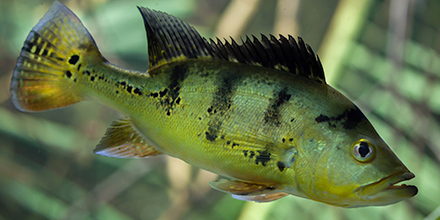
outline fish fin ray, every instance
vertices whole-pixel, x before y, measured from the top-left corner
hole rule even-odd
[[[236,180],[231,180],[223,178],[222,178],[215,181],[213,181],[209,183],[211,187],[219,191],[232,194],[234,195],[247,196],[259,195],[269,193],[278,192],[277,189],[276,185],[271,184],[259,183],[247,182]]]
[[[261,35],[261,40],[259,40],[254,36],[252,36],[252,41],[247,35],[245,40],[242,39],[242,44],[240,45],[236,43],[234,39],[231,38],[231,44],[226,39],[223,44],[217,37],[217,42],[211,39],[211,46],[216,54],[221,58],[233,62],[242,63],[271,68],[291,73],[325,84],[325,77],[323,68],[319,58],[313,51],[309,45],[304,43],[303,39],[299,36],[296,41],[292,36],[288,35],[288,38],[281,35],[279,39],[271,35],[268,37],[264,35]]]
[[[149,63],[149,69],[155,68],[169,62],[191,58],[212,57],[213,51],[211,47],[204,37],[203,39],[196,30],[191,26],[189,24],[174,16],[161,12],[142,7],[138,7],[139,10],[143,18],[147,34]]]
[[[103,156],[121,158],[142,158],[149,157],[161,154],[161,152],[157,151],[154,147],[150,145],[134,126],[128,118],[127,118],[114,121],[107,130],[105,135],[100,142],[96,147],[94,151],[95,153]]]
[[[248,196],[244,195],[238,195],[232,194],[231,196],[236,199],[244,201],[264,202],[269,202],[277,200],[286,196],[290,194],[282,192],[275,192],[273,193],[269,193],[257,195]]]
[[[149,62],[149,69],[155,68],[164,64],[175,61],[179,61],[192,58],[215,58],[231,62],[240,63],[271,68],[295,74],[321,83],[325,83],[325,78],[323,69],[319,58],[313,51],[299,36],[297,41],[289,34],[287,39],[281,35],[279,39],[270,34],[269,38],[263,34],[260,41],[254,36],[252,36],[253,40],[246,36],[246,41],[242,40],[242,44],[237,44],[235,40],[231,38],[230,42],[226,40],[223,44],[217,37],[217,41],[210,39],[209,42],[198,33],[192,26],[178,18],[165,13],[152,10],[142,7],[138,7],[142,15],[147,33]]]
[[[94,41],[79,19],[69,9],[57,1],[52,4],[50,9],[30,32],[24,44],[16,65],[11,82],[11,91],[12,101],[17,108],[23,111],[42,111],[55,108],[59,108],[73,104],[82,100],[83,96],[76,88],[75,84],[76,82],[79,63],[83,60],[83,56],[87,51],[87,56],[91,56],[95,55],[101,59],[103,59],[98,50]]]

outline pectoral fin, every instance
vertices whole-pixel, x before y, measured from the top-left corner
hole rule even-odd
[[[154,146],[149,145],[142,135],[138,132],[129,119],[119,119],[121,120],[114,121],[107,130],[105,135],[97,146],[94,151],[97,154],[109,157],[124,158],[142,158],[152,156],[154,156],[161,153],[153,147]]]
[[[220,179],[214,182],[210,182],[210,186],[215,189],[223,192],[232,194],[232,197],[237,199],[246,201],[265,202],[274,201],[289,194],[282,192],[278,189],[276,185],[257,183],[246,182],[235,180]]]

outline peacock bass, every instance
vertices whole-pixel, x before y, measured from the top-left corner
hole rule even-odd
[[[414,177],[380,137],[362,112],[349,100],[326,83],[320,60],[301,38],[264,36],[259,39],[246,37],[240,45],[234,41],[206,40],[189,24],[171,15],[141,7],[139,9],[144,21],[148,43],[149,67],[147,72],[139,72],[120,68],[108,62],[100,53],[93,39],[81,22],[68,8],[58,2],[54,2],[50,9],[28,35],[16,64],[11,83],[12,102],[20,111],[41,111],[68,106],[83,100],[98,101],[123,113],[127,117],[113,122],[96,148],[94,153],[110,157],[129,158],[143,158],[163,154],[179,158],[193,165],[221,175],[220,179],[209,184],[215,189],[231,194],[235,198],[249,201],[266,202],[276,200],[290,194],[338,206],[351,207],[391,204],[417,195],[417,187],[398,183]]]

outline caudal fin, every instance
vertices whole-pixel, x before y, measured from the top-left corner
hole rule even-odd
[[[13,75],[11,85],[11,94],[14,105],[19,109],[23,111],[42,111],[67,106],[83,100],[83,96],[76,85],[78,74],[85,57],[93,57],[104,60],[98,50],[94,41],[86,29],[81,22],[67,7],[56,1],[45,15],[31,31],[25,42],[17,62]]]

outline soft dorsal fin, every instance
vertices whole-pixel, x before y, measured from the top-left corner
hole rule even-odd
[[[211,39],[211,45],[218,56],[223,59],[235,62],[243,63],[262,66],[292,73],[304,77],[308,78],[321,83],[325,83],[325,78],[323,69],[319,58],[313,51],[309,45],[304,43],[303,39],[298,36],[298,43],[290,34],[287,39],[281,35],[279,39],[270,34],[270,39],[264,35],[261,35],[261,40],[259,40],[254,36],[252,36],[253,40],[246,36],[246,40],[240,45],[236,43],[234,39],[231,38],[231,43],[225,40],[224,44],[217,38],[217,42]]]
[[[153,156],[157,155],[161,153],[148,143],[133,125],[129,119],[125,118],[113,122],[107,130],[105,135],[100,142],[96,147],[94,151],[97,154],[109,157],[124,158],[141,158]]]
[[[138,7],[142,15],[147,34],[148,47],[149,65],[150,69],[172,61],[182,59],[183,57],[190,58],[211,57],[214,55],[211,47],[207,41],[199,35],[199,34],[192,26],[178,18],[167,14],[142,7]]]
[[[290,34],[287,39],[282,34],[278,40],[272,34],[267,38],[264,34],[259,41],[254,35],[252,40],[247,36],[240,46],[233,38],[230,44],[227,40],[223,44],[218,38],[216,42],[211,39],[210,43],[197,32],[192,26],[178,18],[165,13],[152,10],[142,7],[138,7],[143,17],[144,22],[147,34],[149,62],[149,69],[155,68],[166,63],[191,58],[215,58],[227,61],[267,67],[295,74],[321,83],[325,83],[325,79],[323,69],[320,61],[317,55],[315,55],[310,46],[304,43],[302,39],[298,37],[298,43]]]

